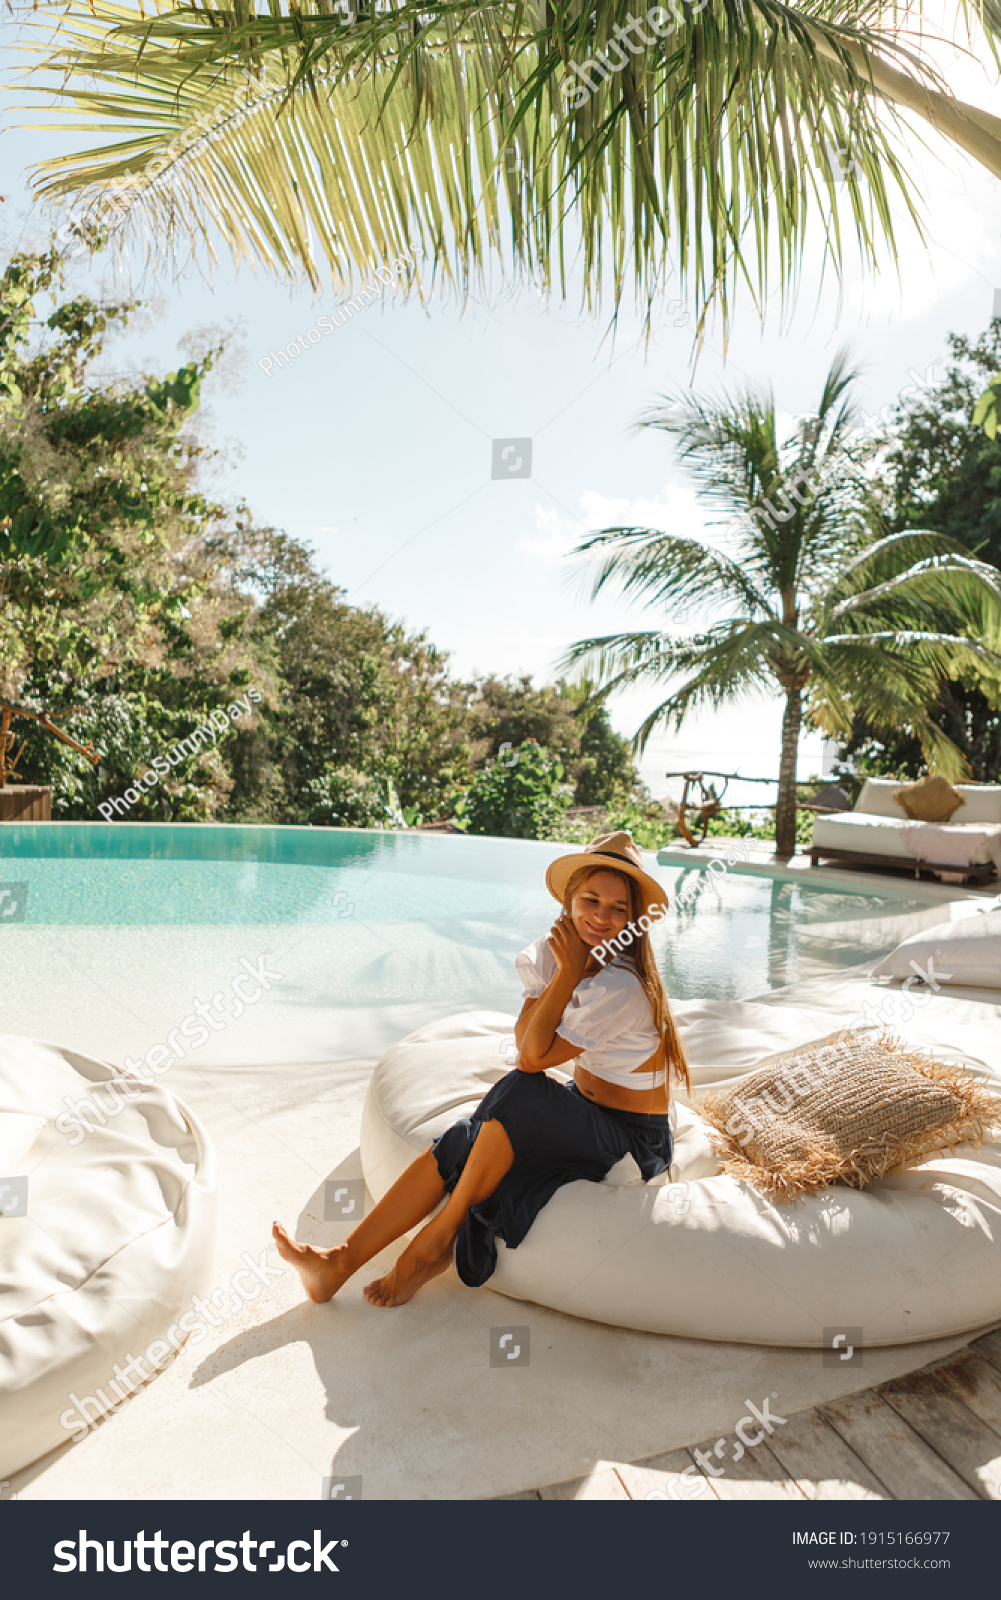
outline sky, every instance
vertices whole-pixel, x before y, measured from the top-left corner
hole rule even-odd
[[[842,286],[821,277],[819,242],[809,246],[797,308],[783,319],[774,296],[763,328],[749,303],[739,304],[727,350],[712,329],[692,375],[692,321],[679,296],[660,308],[649,346],[633,308],[625,306],[612,342],[608,306],[592,321],[572,302],[545,301],[532,287],[499,290],[490,301],[404,303],[395,286],[284,368],[268,367],[269,352],[284,347],[339,305],[339,296],[296,289],[223,259],[207,274],[144,279],[125,262],[75,265],[71,284],[82,289],[135,287],[149,306],[146,316],[108,351],[108,370],[173,370],[212,328],[230,335],[230,355],[205,387],[202,427],[225,454],[211,489],[218,498],[247,501],[257,519],[307,541],[351,603],[374,604],[447,650],[454,675],[531,673],[537,682],[554,680],[559,654],[582,636],[661,626],[662,618],[613,593],[591,602],[567,555],[586,531],[616,524],[647,525],[698,537],[711,521],[664,433],[635,427],[646,408],[685,389],[721,396],[747,384],[772,387],[780,411],[790,419],[815,410],[831,359],[844,343],[864,367],[857,398],[871,412],[895,400],[914,375],[933,384],[944,370],[948,331],[976,338],[988,326],[1001,276],[1001,184],[925,130],[908,143],[910,171],[925,201],[925,244],[896,206],[900,277],[889,263],[878,276],[849,267]],[[777,775],[782,702],[765,696],[689,718],[679,732],[655,734],[640,765],[655,797],[680,791],[663,773],[696,766],[765,777]],[[70,146],[67,136],[23,128],[8,90],[0,134],[0,241],[6,250],[44,245],[50,224],[31,202],[26,173],[33,163]],[[979,61],[942,51],[940,58],[957,94],[996,112],[996,80]],[[610,703],[613,726],[630,736],[666,691],[637,687]],[[491,477],[494,441],[531,441],[531,476]],[[812,731],[801,739],[800,778],[822,771],[822,740]],[[761,801],[770,791],[731,784],[727,799]],[[527,470],[527,448],[519,442],[504,460]]]

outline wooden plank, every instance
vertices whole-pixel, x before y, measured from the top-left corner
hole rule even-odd
[[[6,784],[0,791],[0,821],[51,820],[51,788],[33,785]]]
[[[997,1433],[1001,1436],[1001,1371],[973,1347],[958,1352],[933,1370],[970,1410]]]
[[[832,861],[840,865],[858,866],[878,872],[912,872],[916,880],[922,872],[945,873],[949,882],[982,884],[993,880],[995,871],[993,863],[979,863],[964,867],[953,864],[931,862],[916,858],[905,858],[858,851],[847,851],[829,847],[811,847],[809,853],[812,866],[819,866],[822,860]]]
[[[926,1371],[906,1375],[880,1386],[879,1393],[893,1408],[981,1498],[1001,1499],[1001,1440],[995,1432],[958,1399],[947,1384],[933,1374]]]
[[[880,1500],[892,1498],[884,1486],[816,1408],[791,1415],[784,1427],[776,1429],[769,1442],[772,1453],[808,1500]]]
[[[895,1499],[934,1500],[971,1500],[979,1497],[924,1441],[876,1390],[867,1390],[832,1401],[819,1408],[824,1418],[885,1487],[888,1494]]]
[[[1001,1329],[996,1329],[974,1341],[971,1347],[995,1366],[1001,1369]]]
[[[582,1478],[540,1488],[538,1497],[543,1500],[618,1500],[625,1501],[630,1498],[622,1482],[613,1468],[603,1467]]]
[[[713,1463],[723,1469],[721,1476],[711,1477],[712,1490],[720,1501],[730,1501],[757,1499],[803,1500],[803,1494],[764,1442],[751,1449],[746,1449],[739,1460],[733,1460],[734,1441],[727,1438],[725,1454],[721,1457],[715,1456],[713,1440],[690,1448],[694,1459],[696,1447],[710,1457]]]
[[[718,1498],[713,1491],[713,1481],[708,1481],[696,1467],[692,1476],[693,1461],[689,1451],[682,1449],[664,1453],[632,1464],[616,1463],[616,1471],[632,1500],[643,1500],[650,1492],[681,1503],[698,1500],[707,1503]],[[689,1477],[682,1482],[682,1475],[688,1469]]]

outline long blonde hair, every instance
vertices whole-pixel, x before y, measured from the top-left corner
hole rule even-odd
[[[632,966],[650,1002],[655,1027],[663,1042],[669,1069],[690,1093],[691,1087],[687,1059],[671,1013],[668,998],[657,966],[648,932],[639,927],[639,919],[647,910],[638,881],[630,875],[609,867],[588,866],[580,868],[571,875],[566,886],[563,908],[569,918],[571,911],[572,901],[592,875],[600,871],[612,872],[626,883],[630,902],[630,922],[633,932],[632,944],[624,949],[619,958]]]

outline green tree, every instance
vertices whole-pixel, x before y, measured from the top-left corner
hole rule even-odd
[[[833,361],[816,415],[800,421],[787,442],[777,432],[774,398],[746,391],[733,403],[707,404],[692,396],[652,411],[643,424],[668,432],[695,473],[703,502],[737,520],[724,539],[689,539],[646,528],[610,528],[581,542],[577,553],[595,561],[592,595],[617,581],[626,595],[665,610],[668,623],[687,607],[710,613],[711,621],[688,636],[661,629],[582,640],[568,652],[563,667],[583,669],[609,692],[632,683],[682,681],[647,717],[637,736],[641,746],[661,722],[679,728],[688,713],[733,702],[756,690],[777,691],[785,701],[776,811],[776,852],[788,857],[796,846],[796,756],[804,716],[831,736],[845,737],[860,710],[875,729],[912,728],[927,756],[948,777],[966,769],[962,754],[928,713],[944,676],[959,668],[979,671],[1001,704],[1001,657],[968,631],[1001,596],[1000,575],[943,534],[915,531],[883,536],[857,440],[859,420],[847,393],[855,376],[842,353]]]
[[[476,834],[539,839],[552,838],[558,831],[560,821],[572,798],[572,788],[563,782],[564,772],[562,764],[529,738],[515,751],[507,752],[478,771],[469,787],[457,802],[455,812],[461,830]]]
[[[310,549],[276,530],[249,530],[239,565],[239,578],[259,599],[252,632],[255,645],[273,664],[283,689],[278,704],[264,716],[256,750],[248,750],[231,807],[240,817],[266,816],[278,821],[381,827],[440,815],[455,784],[469,777],[463,689],[447,678],[447,659],[420,633],[409,633],[373,607],[361,610],[346,603],[342,590],[318,571]]]
[[[573,804],[585,806],[625,804],[637,790],[640,781],[630,753],[629,742],[612,730],[606,708],[587,683],[576,685],[561,681],[554,685],[535,687],[529,674],[519,678],[490,676],[469,687],[469,730],[475,749],[488,758],[496,758],[505,744],[516,750],[529,738],[549,751],[562,764],[567,782],[573,786]]]
[[[942,381],[919,397],[897,407],[885,435],[886,447],[882,460],[884,487],[884,513],[888,526],[895,531],[918,526],[946,533],[984,560],[1001,569],[1001,441],[988,438],[972,418],[985,375],[1001,368],[1001,320],[995,319],[976,341],[951,333],[947,341],[952,357]]]
[[[105,305],[63,293],[63,258],[55,251],[14,256],[0,279],[0,480],[0,694],[32,709],[71,713],[61,723],[76,739],[94,742],[103,754],[102,772],[31,724],[14,724],[28,743],[20,774],[28,781],[51,781],[58,815],[92,817],[101,798],[120,793],[160,755],[240,693],[256,670],[246,631],[252,604],[227,581],[229,519],[198,489],[197,476],[207,453],[191,427],[213,354],[163,378],[148,376],[138,382],[95,382],[91,372],[108,336],[127,325],[137,303]],[[183,759],[131,812],[132,817],[202,817],[218,814],[232,786],[218,747]]]
[[[954,333],[947,338],[952,358],[941,383],[897,407],[882,437],[879,455],[881,508],[889,529],[897,533],[920,527],[944,533],[993,566],[1001,569],[1001,442],[985,434],[976,422],[977,401],[985,376],[1001,367],[1001,321],[995,319],[976,342]],[[964,756],[976,781],[993,781],[1001,770],[1001,718],[994,696],[969,672],[943,679],[928,713]],[[878,732],[859,716],[840,756],[883,772],[916,775],[924,766],[920,745],[908,730]],[[1001,650],[1001,630],[996,607],[985,606],[979,636],[996,650]]]

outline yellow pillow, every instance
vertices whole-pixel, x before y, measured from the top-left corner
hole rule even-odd
[[[894,791],[894,797],[911,820],[946,823],[964,802],[964,798],[941,776],[927,776],[912,785]]]
[[[889,1038],[851,1036],[783,1059],[741,1079],[731,1089],[708,1096],[698,1109],[714,1131],[710,1135],[725,1173],[753,1184],[777,1203],[794,1200],[840,1182],[859,1188],[903,1164],[919,1164],[937,1151],[963,1143],[981,1144],[992,1125],[1001,1121],[1001,1104],[959,1066],[945,1067]]]

